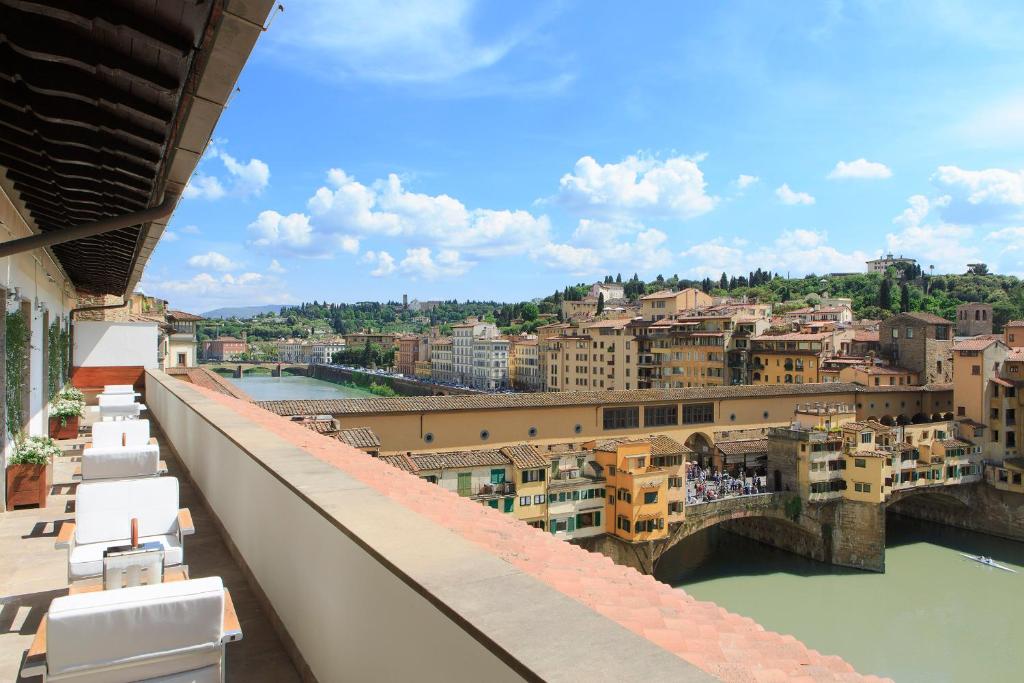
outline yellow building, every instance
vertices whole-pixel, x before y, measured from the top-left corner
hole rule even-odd
[[[919,376],[915,372],[902,368],[868,364],[850,364],[839,368],[836,381],[857,383],[866,386],[896,386],[917,385]],[[827,369],[823,368],[819,374],[823,379],[827,373]]]
[[[1004,342],[1009,348],[1016,349],[1024,348],[1024,320],[1008,321],[1004,326]]]
[[[636,377],[636,352],[634,340],[629,328],[630,321],[626,319],[609,319],[583,323],[578,323],[557,327],[558,335],[541,337],[539,345],[540,362],[546,390],[551,391],[631,390],[637,388]]]
[[[652,465],[652,451],[650,442],[645,440],[636,441],[611,440],[598,442],[592,445],[597,460],[606,474],[606,492],[608,504],[606,531],[628,542],[640,542],[665,538],[669,534],[668,517],[668,470]]]
[[[512,387],[522,391],[544,391],[544,378],[540,361],[539,342],[535,335],[511,337],[510,342],[509,373],[509,380]]]
[[[538,453],[535,448],[526,444],[501,448],[500,452],[508,459],[513,471],[513,478],[515,489],[515,498],[514,513],[516,517],[532,526],[542,529],[546,527],[547,517],[547,475],[549,460]]]
[[[594,317],[597,313],[598,302],[597,298],[587,297],[581,300],[563,300],[560,305],[560,309],[564,320],[573,321],[586,320]]]
[[[644,320],[655,321],[672,316],[680,312],[687,310],[707,308],[713,304],[712,297],[698,289],[687,288],[679,291],[664,290],[641,297],[641,315]]]
[[[824,359],[838,351],[837,338],[842,334],[835,331],[825,331],[813,333],[795,332],[776,334],[764,334],[751,339],[751,352],[753,360],[753,369],[751,379],[753,384],[800,384],[822,382],[821,367]]]

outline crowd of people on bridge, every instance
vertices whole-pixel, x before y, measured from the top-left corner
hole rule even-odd
[[[731,472],[722,472],[713,467],[702,467],[693,462],[687,469],[687,504],[696,504],[710,502],[721,499],[767,493],[766,474],[754,470]]]

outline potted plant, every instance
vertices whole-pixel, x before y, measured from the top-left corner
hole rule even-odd
[[[79,418],[84,414],[84,396],[78,389],[68,388],[58,393],[51,404],[49,415],[49,434],[52,438],[65,439],[72,439],[78,437]]]
[[[42,508],[46,508],[46,502],[51,480],[51,458],[62,453],[54,440],[45,436],[34,436],[17,442],[6,470],[7,500],[7,511],[13,510],[16,505],[37,505]]]

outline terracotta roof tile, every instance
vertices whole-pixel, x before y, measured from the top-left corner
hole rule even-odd
[[[957,341],[953,344],[953,351],[981,351],[996,343],[996,339],[980,337],[978,338],[970,338]]]
[[[309,429],[321,434],[333,434],[337,432],[337,428],[333,420],[305,420],[302,424]]]
[[[718,442],[714,445],[725,455],[766,455],[768,450],[768,438],[757,438],[755,439],[748,439]]]
[[[380,439],[370,428],[349,428],[339,430],[335,436],[338,440],[357,448],[378,448],[382,445]]]
[[[513,446],[507,446],[500,449],[500,452],[510,460],[513,466],[519,469],[540,468],[545,468],[550,465],[550,461],[547,456],[541,455],[534,447],[527,444],[518,444]]]

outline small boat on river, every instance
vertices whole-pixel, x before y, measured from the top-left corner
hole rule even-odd
[[[1014,573],[1016,573],[1016,570],[1001,564],[986,556],[961,553],[962,556],[966,558],[987,566]]]

